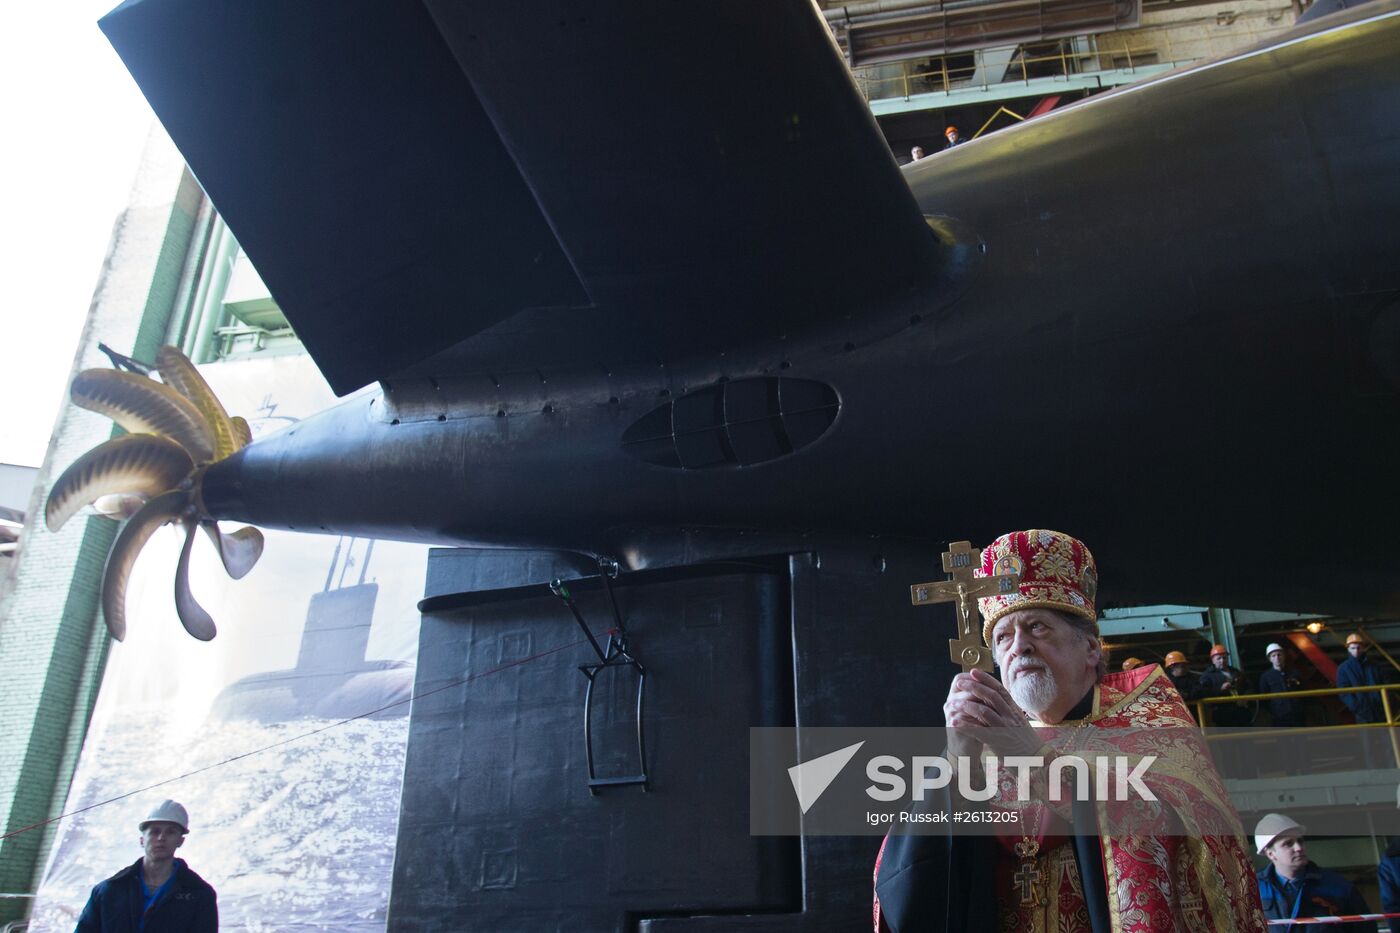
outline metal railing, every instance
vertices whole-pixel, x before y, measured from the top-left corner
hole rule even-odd
[[[1122,32],[1108,32],[1057,40],[1057,50],[1046,54],[1027,55],[1027,43],[1022,43],[1001,81],[970,84],[981,64],[981,50],[972,52],[972,66],[950,66],[948,55],[927,58],[936,65],[921,71],[910,67],[918,58],[899,62],[901,74],[885,77],[863,74],[859,65],[853,74],[865,100],[907,98],[922,93],[947,93],[958,87],[985,87],[1017,81],[1027,83],[1034,78],[1066,78],[1079,74],[1121,69],[1131,72],[1138,66],[1161,63],[1185,63],[1219,54],[1220,44],[1195,32],[1173,41],[1172,31],[1212,25],[1231,28],[1231,48],[1242,48],[1282,31],[1292,23],[1290,6],[1279,7],[1242,14],[1229,13],[1187,20],[1171,21]],[[1076,42],[1087,42],[1093,48],[1077,51],[1069,47]],[[1019,78],[1011,76],[1019,68]],[[872,70],[881,66],[865,66]]]
[[[1085,69],[1080,62],[1105,58],[1115,62],[1121,57],[1130,71],[1139,64],[1155,63],[1161,56],[1161,47],[1144,45],[1092,51],[1068,51],[1062,45],[1058,53],[1042,55],[1018,55],[1007,67],[1008,76],[1013,69],[1020,68],[1020,78],[1005,77],[996,82],[970,83],[981,66],[976,60],[972,65],[950,67],[947,58],[940,58],[938,68],[930,70],[911,70],[906,62],[901,74],[888,77],[856,76],[857,85],[866,101],[891,98],[906,98],[923,93],[947,93],[958,87],[980,86],[984,88],[1016,81],[1027,83],[1034,78],[1068,77],[1088,71],[1098,71],[1097,67]]]
[[[1288,735],[1321,734],[1352,730],[1389,729],[1390,744],[1397,768],[1400,768],[1400,732],[1389,694],[1393,690],[1400,690],[1400,684],[1338,688],[1320,688],[1279,693],[1256,693],[1200,698],[1193,701],[1197,719],[1208,743],[1251,737],[1250,733],[1238,731],[1242,727],[1228,727],[1206,726],[1205,707],[1211,705],[1331,696],[1364,693],[1380,693],[1385,716],[1385,722],[1369,723],[1340,723],[1318,726],[1288,727]]]
[[[1018,122],[1022,122],[1027,118],[1004,106],[1000,106],[983,124],[972,136],[971,138],[975,139],[979,137],[990,128],[993,122],[1000,116],[1004,114],[1012,118]]]

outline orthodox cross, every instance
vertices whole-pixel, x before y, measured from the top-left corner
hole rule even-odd
[[[1019,573],[1003,573],[976,579],[973,571],[980,566],[981,549],[972,548],[969,541],[951,542],[948,551],[942,554],[942,569],[952,577],[947,580],[911,585],[911,601],[913,605],[925,605],[955,600],[958,617],[958,638],[948,640],[951,659],[961,664],[964,672],[975,668],[990,672],[993,666],[992,651],[981,642],[976,598],[1014,593],[1019,585]]]
[[[1034,839],[1027,838],[1015,844],[1016,854],[1022,857],[1023,861],[1011,879],[1021,891],[1021,906],[1034,906],[1040,902],[1036,889],[1040,882],[1040,869],[1037,869],[1035,859],[1036,853],[1041,847]]]

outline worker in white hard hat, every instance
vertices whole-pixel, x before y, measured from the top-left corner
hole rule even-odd
[[[217,901],[214,889],[175,855],[189,831],[188,811],[176,801],[167,799],[153,808],[139,824],[142,858],[95,886],[78,922],[75,933],[218,933]]]
[[[1365,914],[1371,912],[1368,904],[1352,883],[1336,872],[1323,869],[1308,859],[1304,839],[1305,827],[1283,813],[1268,813],[1258,823],[1255,830],[1255,843],[1258,853],[1266,857],[1270,864],[1256,872],[1260,896],[1266,917],[1271,920]],[[1376,933],[1377,927],[1373,921],[1348,923],[1306,924],[1291,929],[1314,930],[1345,930],[1351,933]]]
[[[1282,645],[1278,643],[1270,643],[1264,651],[1271,666],[1260,676],[1259,693],[1283,694],[1301,689],[1301,680],[1298,674],[1286,665],[1286,654]],[[1269,701],[1268,705],[1274,727],[1299,727],[1304,725],[1304,707],[1302,702],[1296,699],[1279,698]]]

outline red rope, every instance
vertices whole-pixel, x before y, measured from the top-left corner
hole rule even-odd
[[[1277,926],[1312,923],[1346,923],[1362,921],[1370,921],[1391,918],[1400,918],[1400,913],[1373,913],[1369,914],[1345,915],[1314,917],[1302,917],[1291,919],[1272,919],[1267,922],[1271,926]]]

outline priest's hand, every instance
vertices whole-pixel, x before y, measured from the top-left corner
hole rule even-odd
[[[951,754],[975,757],[982,743],[999,755],[1034,755],[1044,744],[1030,725],[1025,712],[1020,708],[1000,681],[988,673],[976,669],[954,677],[943,708],[946,726],[949,730],[949,750]]]

